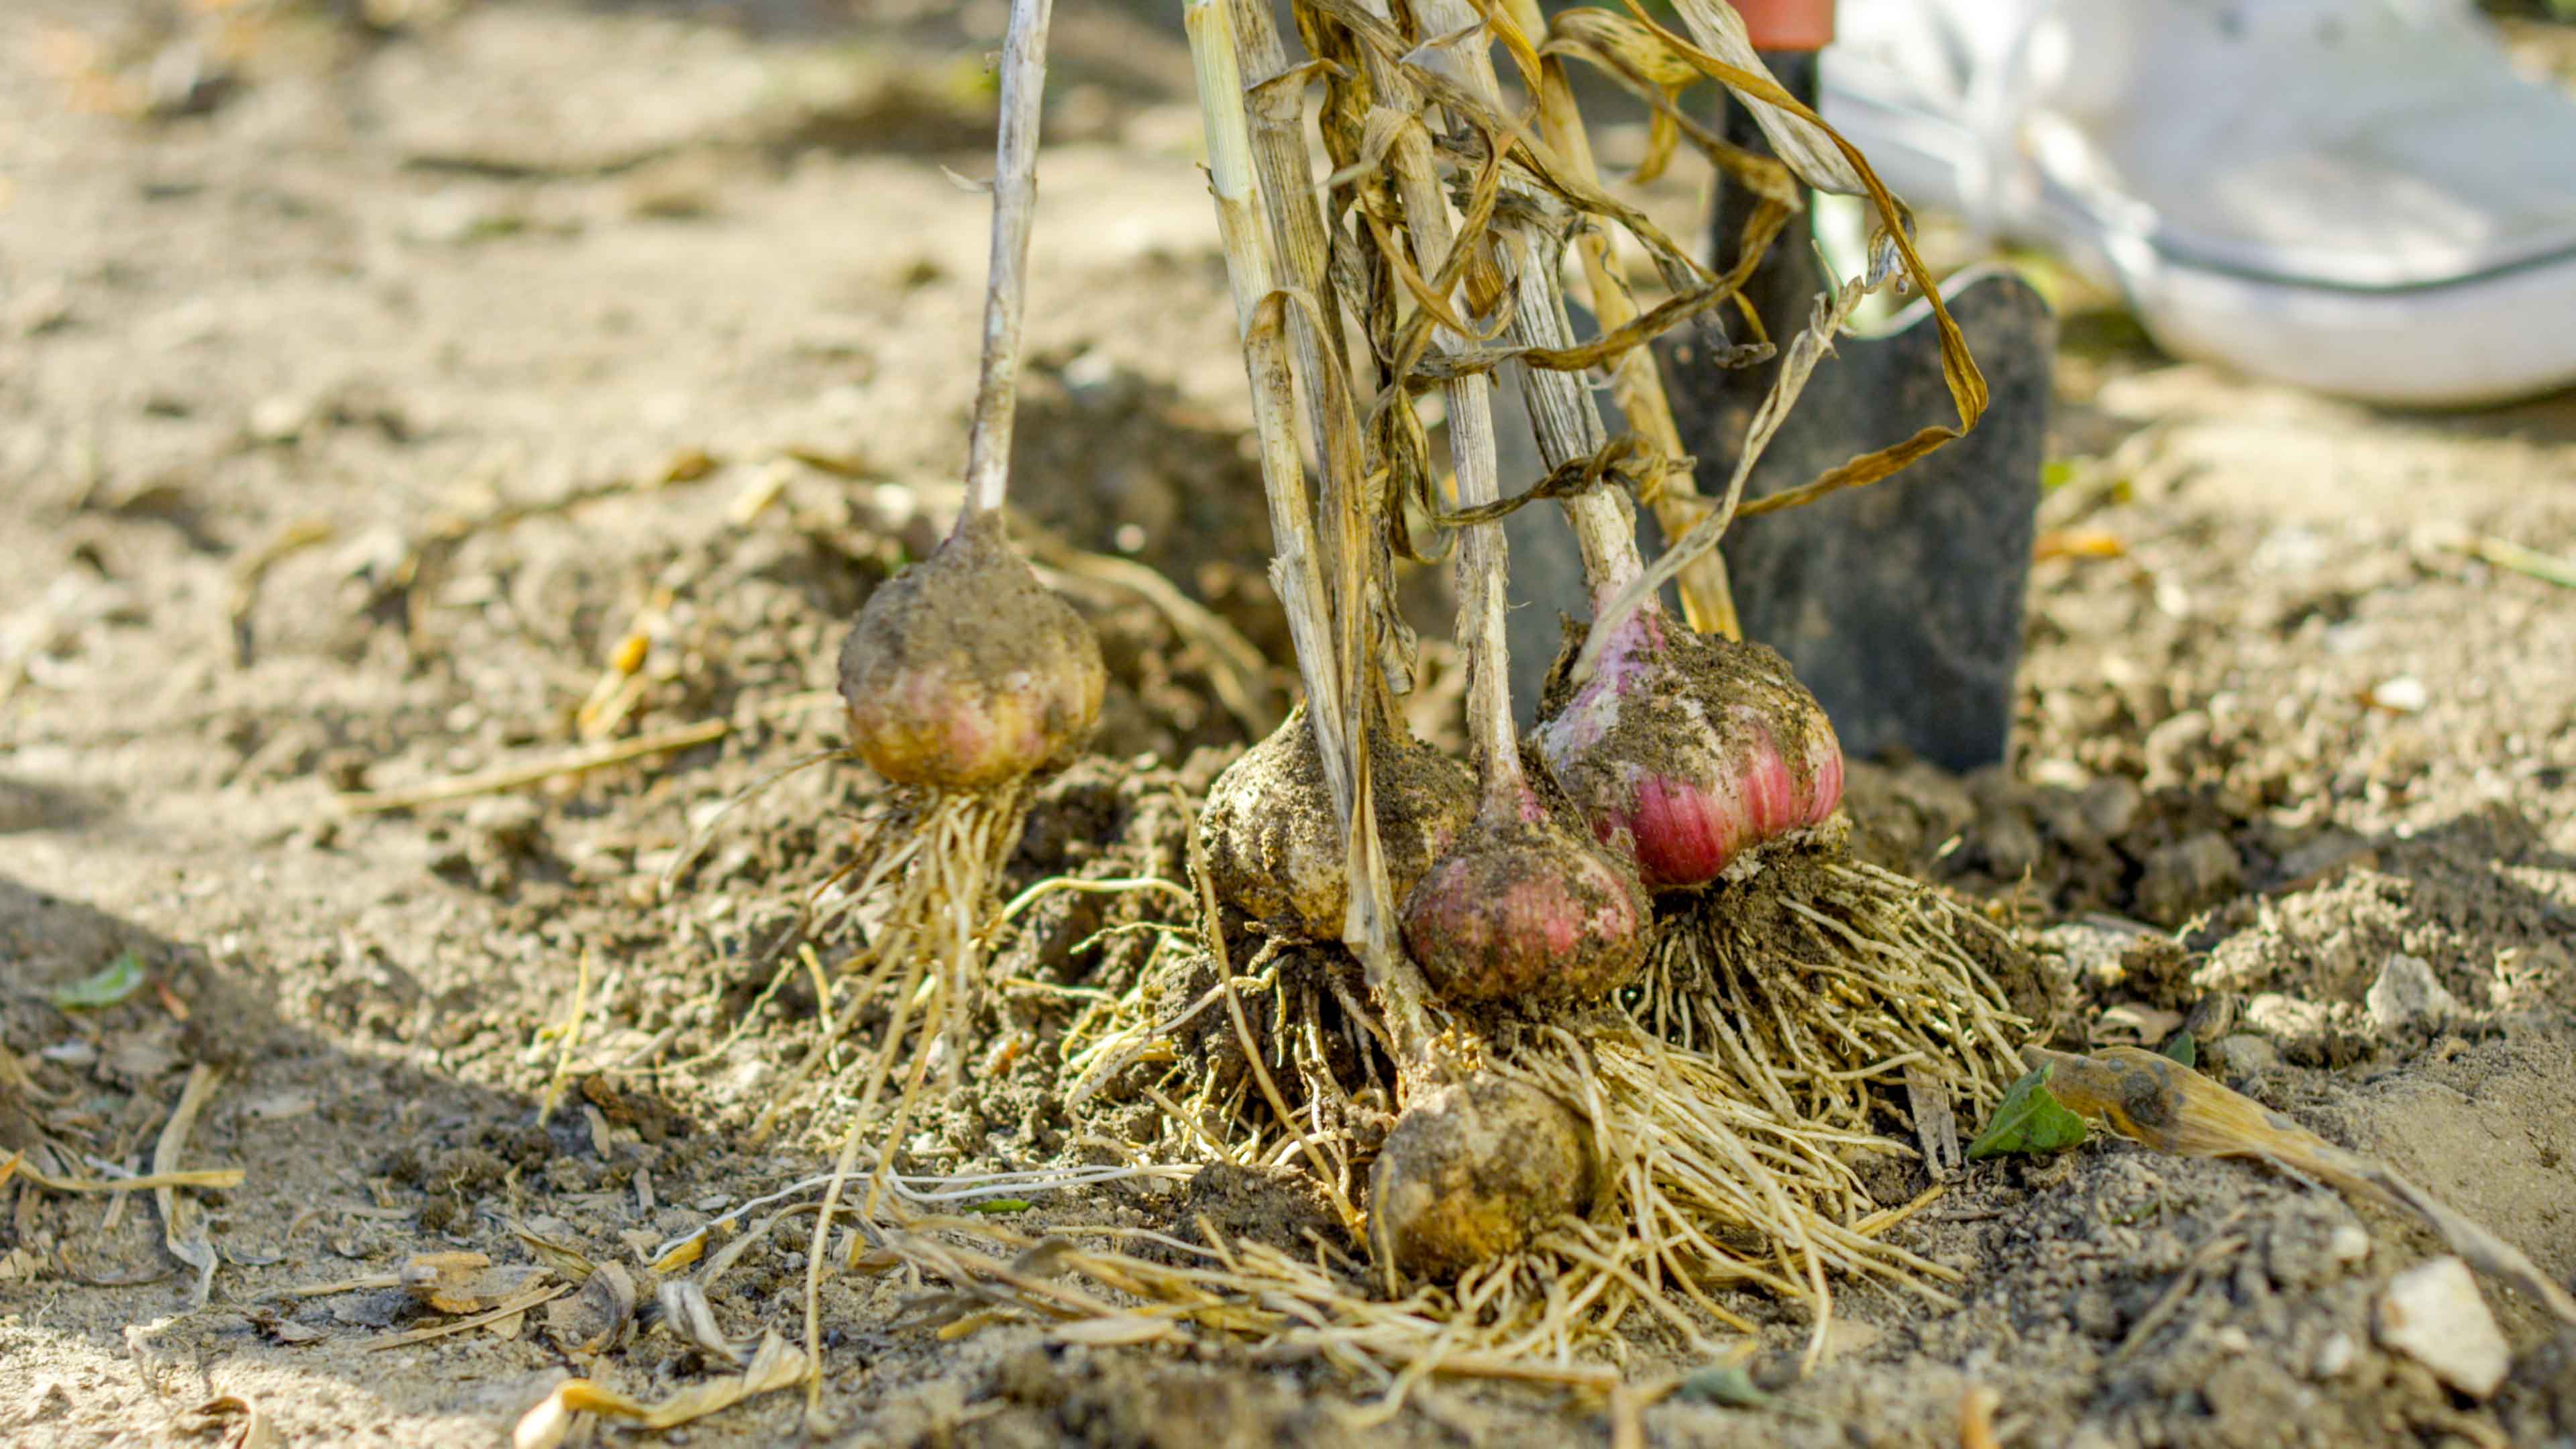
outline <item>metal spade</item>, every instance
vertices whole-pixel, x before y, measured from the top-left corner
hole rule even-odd
[[[1722,543],[1746,635],[1780,650],[1825,706],[1848,753],[1865,758],[1898,749],[1960,772],[2005,759],[2049,408],[2056,321],[2046,302],[2018,276],[1987,268],[1951,278],[1942,293],[1990,387],[1990,404],[1978,427],[1888,479],[1734,527]],[[1896,442],[1951,411],[1928,305],[1919,300],[1880,335],[1842,338],[1816,372],[1748,480],[1748,499],[1797,485],[1861,453]],[[1705,346],[1677,336],[1660,348],[1679,428],[1705,479],[1728,477],[1750,416],[1769,390],[1777,362],[1729,370],[1710,363]],[[1795,335],[1822,283],[1813,247],[1795,226],[1774,244],[1748,284],[1748,295],[1774,339]],[[1754,202],[1739,189],[1720,187],[1713,230],[1722,268]],[[1762,57],[1783,86],[1811,105],[1817,85],[1813,52],[1773,52]],[[1750,114],[1729,97],[1726,136],[1769,154]]]

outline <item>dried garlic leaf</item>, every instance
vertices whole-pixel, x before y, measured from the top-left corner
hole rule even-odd
[[[221,1449],[279,1449],[282,1441],[264,1408],[236,1395],[225,1395],[197,1406],[189,1412],[199,1423],[199,1432],[221,1429]]]
[[[750,1397],[792,1385],[806,1376],[807,1357],[773,1330],[766,1334],[749,1368],[742,1374],[704,1383],[650,1405],[585,1379],[566,1380],[523,1417],[512,1436],[515,1449],[551,1449],[565,1441],[575,1413],[589,1412],[629,1419],[653,1429],[668,1429],[723,1410]]]
[[[540,1265],[492,1266],[488,1257],[478,1252],[455,1251],[414,1255],[402,1263],[396,1274],[399,1285],[423,1304],[440,1313],[457,1315],[484,1312],[518,1295],[549,1273]]]
[[[2251,1158],[2323,1181],[2349,1194],[2409,1210],[2432,1226],[2469,1264],[2516,1287],[2564,1323],[2576,1324],[2576,1299],[2517,1248],[2380,1162],[2329,1142],[2294,1121],[2166,1057],[2134,1047],[2111,1047],[2083,1057],[2032,1047],[2023,1054],[2057,1073],[2064,1104],[2088,1116],[2099,1117],[2110,1130],[2155,1150],[2185,1156]]]
[[[596,1267],[588,1257],[569,1245],[546,1238],[515,1222],[510,1230],[538,1261],[568,1282],[579,1284],[585,1282]]]
[[[724,1335],[703,1287],[695,1281],[676,1279],[661,1282],[656,1293],[664,1325],[675,1334],[732,1367],[742,1367],[748,1360],[747,1346],[738,1345]]]
[[[547,1330],[568,1352],[587,1355],[601,1352],[613,1344],[633,1318],[639,1291],[631,1274],[620,1263],[600,1263],[572,1297],[552,1303],[547,1310]]]

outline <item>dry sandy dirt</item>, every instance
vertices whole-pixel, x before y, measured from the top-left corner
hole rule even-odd
[[[816,1034],[814,987],[799,977],[760,1003],[759,955],[878,798],[854,765],[807,770],[732,815],[666,899],[655,885],[718,803],[837,738],[828,691],[841,622],[953,507],[971,378],[986,207],[941,171],[982,174],[999,4],[275,3],[13,0],[0,19],[0,1057],[0,1154],[92,1179],[144,1170],[193,1066],[221,1067],[181,1165],[240,1167],[238,1188],[196,1194],[217,1258],[204,1308],[149,1198],[0,1187],[0,1442],[33,1445],[216,1442],[192,1408],[235,1395],[289,1443],[490,1444],[577,1364],[545,1319],[386,1347],[441,1318],[396,1289],[284,1296],[447,1249],[525,1262],[512,1222],[619,1260],[817,1171],[829,1142],[810,1109],[758,1146],[749,1128]],[[1985,903],[2046,949],[2069,1042],[2156,1039],[2205,1001],[2235,1013],[2204,1064],[2327,1138],[2387,1159],[2567,1279],[2576,1274],[2576,591],[2477,555],[2482,537],[2576,558],[2576,397],[2463,416],[2392,415],[2279,392],[2159,356],[2107,313],[2070,316],[2026,675],[2011,770],[1962,781],[1919,768],[1861,769],[1853,800],[1867,850]],[[1973,1166],[1902,1240],[1966,1275],[1958,1311],[1852,1290],[1819,1371],[1797,1376],[1805,1320],[1751,1302],[1766,1409],[1667,1400],[1644,1418],[1653,1443],[1957,1444],[1963,1393],[1992,1389],[2004,1443],[2110,1445],[2576,1443],[2576,1336],[2489,1284],[2516,1366],[2491,1399],[2462,1396],[2373,1337],[2374,1295],[2439,1246],[2408,1222],[2259,1170],[2095,1143],[2058,1159]],[[1168,24],[1071,2],[1059,17],[1020,476],[1072,597],[1103,634],[1114,677],[1100,757],[1049,786],[1008,875],[1176,873],[1186,803],[1286,691],[1220,262],[1196,166],[1186,56]],[[830,1283],[822,1443],[1559,1443],[1607,1438],[1604,1406],[1547,1389],[1426,1383],[1377,1428],[1373,1388],[1232,1344],[1094,1349],[1006,1323],[949,1342],[899,1320],[902,1274]],[[1153,902],[1061,896],[1010,938],[997,1029],[1022,1041],[903,1144],[914,1169],[1046,1165],[1151,1114],[1117,1102],[1075,1120],[1050,1096],[1047,1055],[1086,984],[1133,967],[1133,936],[1075,949]],[[1207,639],[1068,549],[1136,559],[1211,607],[1273,661],[1235,705]],[[700,725],[699,742],[515,790],[381,811],[387,793]],[[796,1330],[805,1235],[756,1244],[713,1304],[729,1331]],[[648,1398],[714,1375],[701,1354],[657,1333],[586,1367]],[[792,1441],[809,1432],[783,1393],[664,1436],[701,1445]],[[2396,956],[2419,960],[2453,1001],[2427,1017],[2373,1011],[2365,996]],[[1132,1184],[1030,1211],[1172,1217],[1183,1189]],[[62,1009],[55,994],[129,955],[146,983],[116,1005]],[[1693,177],[1652,197],[1687,227]]]

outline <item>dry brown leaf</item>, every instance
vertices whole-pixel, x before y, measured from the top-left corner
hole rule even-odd
[[[673,1333],[730,1366],[741,1367],[747,1360],[747,1351],[727,1337],[715,1317],[704,1288],[696,1281],[677,1279],[660,1282],[656,1293],[665,1326]]]
[[[599,1353],[612,1346],[633,1318],[639,1291],[631,1273],[620,1264],[610,1262],[599,1264],[574,1296],[549,1305],[546,1324],[556,1341],[568,1352],[583,1355]]]
[[[1732,9],[1711,0],[1674,0],[1695,36],[1723,53],[1714,56],[1655,22],[1632,0],[1625,0],[1638,23],[1678,57],[1729,88],[1755,112],[1780,155],[1804,179],[1821,189],[1866,193],[1889,223],[1881,234],[1896,251],[1910,281],[1929,304],[1941,343],[1944,379],[1957,413],[1956,427],[1928,426],[1904,441],[1853,459],[1802,486],[1766,496],[1738,509],[1743,518],[1802,505],[1840,489],[1876,481],[1974,427],[1988,403],[1988,388],[1910,234],[1910,213],[1886,189],[1859,151],[1777,84],[1756,58]],[[1840,156],[1832,158],[1814,143],[1820,134]]]
[[[1596,609],[1596,619],[1569,676],[1576,684],[1589,678],[1604,648],[1618,635],[1617,625],[1697,559],[1715,548],[1733,519],[1743,512],[1742,498],[1752,470],[1793,407],[1817,364],[1831,351],[1833,342],[1867,292],[1858,280],[1840,285],[1830,297],[1816,298],[1807,328],[1792,339],[1783,353],[1772,386],[1751,419],[1729,483],[1714,508],[1606,604]]]
[[[702,1384],[649,1404],[585,1379],[571,1379],[560,1384],[521,1419],[513,1435],[514,1449],[555,1449],[567,1436],[574,1414],[588,1412],[628,1419],[652,1429],[668,1429],[715,1413],[758,1394],[792,1386],[806,1375],[807,1361],[803,1353],[774,1331],[766,1334],[749,1367],[740,1374]]]
[[[1673,0],[1673,6],[1701,48],[1684,56],[1741,96],[1777,153],[1809,186],[1846,196],[1875,192],[1865,169],[1853,160],[1848,147],[1819,118],[1776,85],[1760,58],[1738,13],[1722,0]],[[1640,11],[1637,16],[1651,30],[1660,30]]]
[[[583,1283],[594,1270],[594,1265],[586,1256],[570,1246],[544,1237],[517,1223],[512,1223],[511,1231],[536,1259],[557,1275],[574,1284]]]
[[[201,1422],[201,1430],[222,1427],[222,1449],[279,1449],[283,1442],[264,1411],[258,1406],[238,1396],[225,1395],[196,1406],[189,1413]]]
[[[703,1232],[691,1236],[674,1245],[647,1265],[650,1272],[660,1275],[673,1273],[696,1262],[704,1251],[707,1239]]]

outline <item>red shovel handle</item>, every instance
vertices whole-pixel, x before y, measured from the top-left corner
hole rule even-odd
[[[1834,0],[1733,0],[1734,6],[1746,22],[1754,48],[1761,51],[1815,51],[1826,47],[1834,37]]]

